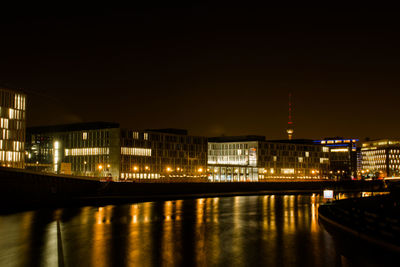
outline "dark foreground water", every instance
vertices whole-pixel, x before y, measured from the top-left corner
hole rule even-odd
[[[266,195],[264,196],[247,196],[180,200],[160,202],[151,202],[116,206],[72,208],[67,209],[34,211],[0,216],[0,266],[55,266],[59,264],[67,266],[256,266],[334,266],[347,265],[346,259],[336,251],[332,238],[318,223],[318,207],[323,201],[322,196],[298,195]]]

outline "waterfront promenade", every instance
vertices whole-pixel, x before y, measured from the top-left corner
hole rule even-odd
[[[341,248],[341,253],[353,257],[367,256],[385,265],[389,265],[393,260],[397,260],[400,255],[400,195],[395,190],[389,194],[382,195],[365,198],[353,198],[336,201],[330,204],[321,205],[319,208],[319,220],[326,229],[330,232],[334,239],[337,247]]]
[[[222,183],[204,182],[197,183],[193,182],[184,183],[180,182],[173,183],[125,182],[102,182],[91,178],[53,175],[0,168],[0,194],[2,202],[7,204],[3,209],[21,208],[26,209],[48,206],[56,207],[68,205],[92,205],[113,204],[162,199],[172,199],[194,197],[205,197],[239,195],[274,194],[321,193],[325,189],[332,189],[338,192],[345,192],[380,191],[384,190],[384,184],[380,181],[347,181],[337,182],[329,180],[299,181],[243,182],[226,182]]]

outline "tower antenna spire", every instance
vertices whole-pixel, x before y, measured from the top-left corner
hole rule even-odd
[[[289,95],[288,112],[288,125],[286,131],[286,132],[288,135],[288,139],[291,140],[294,132],[293,126],[292,115],[292,94],[290,91]]]

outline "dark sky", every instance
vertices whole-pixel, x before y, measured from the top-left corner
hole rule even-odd
[[[400,137],[400,57],[399,20],[396,11],[362,8],[344,10],[327,9],[244,7],[215,7],[198,5],[182,7],[102,7],[94,9],[78,9],[74,7],[56,7],[49,12],[36,7],[21,9],[17,7],[3,8],[0,20],[0,83],[25,89],[29,96],[28,126],[94,121],[115,121],[126,127],[143,129],[172,127],[188,129],[191,134],[209,136],[255,134],[264,135],[271,139],[286,138],[288,92],[292,92],[294,99],[295,138],[320,138],[330,136],[338,136],[363,138]]]

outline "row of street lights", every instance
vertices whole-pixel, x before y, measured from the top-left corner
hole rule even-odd
[[[104,168],[103,164],[99,164],[97,167],[100,172],[102,172]],[[174,171],[169,165],[165,170],[168,173],[170,173]],[[133,168],[132,168],[134,172],[138,172],[139,171],[139,167],[137,166],[133,166]],[[197,169],[198,174],[199,173],[203,173],[204,171],[205,170],[201,167]],[[182,172],[185,170],[177,166],[176,171],[177,172]],[[321,172],[318,170],[312,170],[311,173],[314,174],[318,174]],[[150,167],[149,166],[145,166],[144,169],[146,171],[150,171]],[[111,166],[110,164],[109,164],[106,165],[108,171]],[[85,160],[84,164],[86,165],[87,163]],[[209,169],[206,170],[209,171]],[[368,172],[370,171],[368,170],[367,170]],[[264,172],[266,172],[265,170]]]
[[[165,171],[169,173],[173,172],[174,170],[174,169],[168,166],[169,167],[166,167]],[[132,168],[134,172],[138,172],[139,171],[139,167],[137,166],[133,166],[133,168]],[[177,167],[176,170],[176,172],[183,172],[184,170],[183,168]],[[204,171],[201,167],[197,169],[197,172],[202,173]],[[145,166],[144,169],[146,171],[150,171],[150,170],[149,166]]]
[[[97,167],[98,170],[101,175],[99,176],[103,176],[103,171],[109,171],[109,170],[111,166],[110,164],[98,164]],[[166,173],[170,173],[174,172],[174,169],[169,166],[165,168]],[[136,165],[132,167],[132,170],[135,172],[139,172],[140,170],[140,168]],[[205,170],[201,167],[197,169],[198,174],[199,173],[203,173],[204,171]],[[183,168],[177,167],[176,170],[176,172],[183,172],[184,170]],[[144,169],[144,171],[148,172],[150,171],[150,167],[149,166],[145,166]],[[84,164],[86,165],[87,163],[85,160]],[[206,170],[209,171],[209,169]]]

